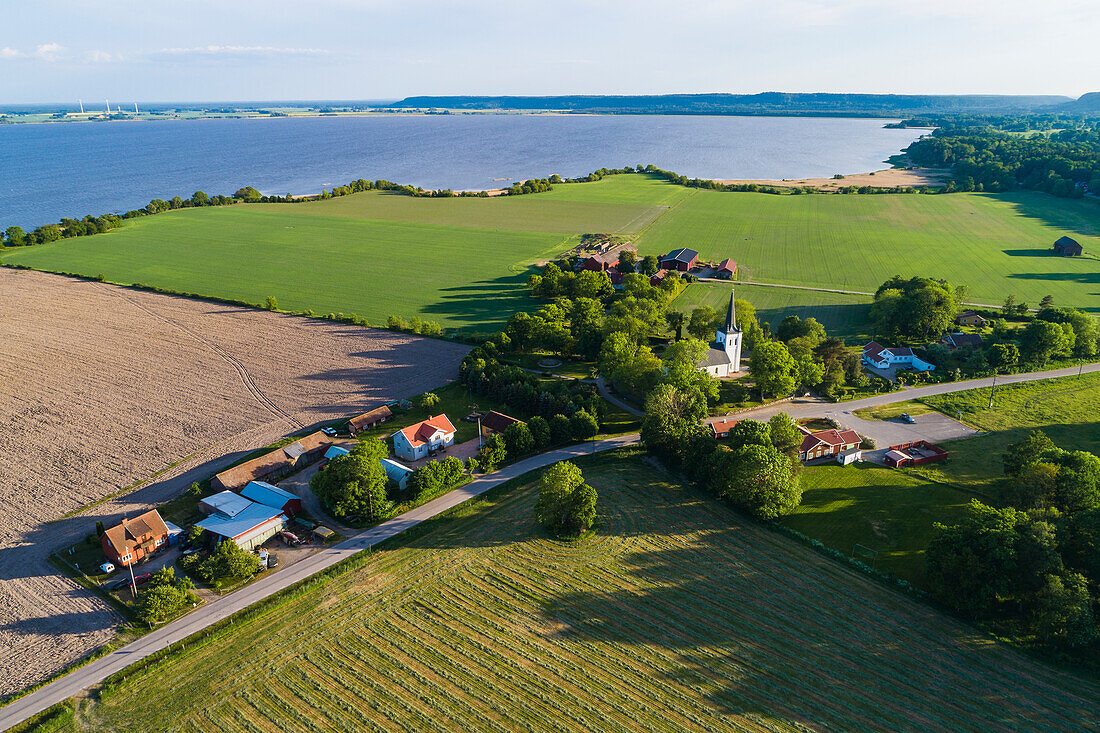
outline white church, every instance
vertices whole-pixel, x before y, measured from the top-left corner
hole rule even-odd
[[[725,377],[733,375],[740,371],[743,332],[737,327],[734,300],[734,294],[731,288],[730,300],[724,324],[718,328],[714,342],[710,344],[708,351],[699,369],[705,371],[716,377]]]

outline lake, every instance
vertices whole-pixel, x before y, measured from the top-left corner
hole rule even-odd
[[[578,177],[599,168],[651,164],[692,177],[720,179],[764,179],[822,177],[875,170],[921,134],[920,130],[885,129],[886,120],[842,118],[693,116],[397,115],[370,117],[332,117],[0,125],[0,228],[16,225],[28,228],[60,219],[139,208],[153,198],[189,197],[195,190],[227,195],[248,184],[267,194],[309,194],[359,178],[387,180],[429,188],[480,189],[508,186],[511,181],[557,174]]]

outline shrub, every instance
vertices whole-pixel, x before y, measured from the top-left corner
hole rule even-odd
[[[535,507],[535,519],[555,535],[566,537],[577,536],[590,529],[594,521],[598,496],[594,489],[585,483],[580,469],[568,460],[551,465],[544,471],[539,481],[540,491]]]

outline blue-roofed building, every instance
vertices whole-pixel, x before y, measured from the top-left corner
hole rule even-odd
[[[222,514],[213,514],[194,525],[217,536],[223,540],[231,540],[244,550],[250,551],[275,535],[286,527],[288,519],[286,515],[278,509],[244,499],[250,505],[230,517]]]
[[[207,514],[231,518],[247,508],[253,502],[231,491],[226,490],[200,500],[199,509]]]
[[[409,477],[414,470],[389,458],[384,458],[379,461],[385,470],[390,481],[396,484],[400,490],[404,491],[407,487]]]
[[[301,499],[294,494],[269,483],[261,481],[250,481],[239,493],[245,498],[257,503],[280,510],[292,517],[301,511],[302,506]]]
[[[335,445],[328,448],[323,457],[327,461],[337,457],[350,454],[349,450]]]

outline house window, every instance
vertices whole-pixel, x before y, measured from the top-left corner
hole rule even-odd
[[[159,547],[159,546],[163,545],[164,541],[165,540],[161,537],[157,537],[155,545]]]
[[[124,563],[129,563],[132,559],[132,554],[128,553],[121,557],[121,561]]]

